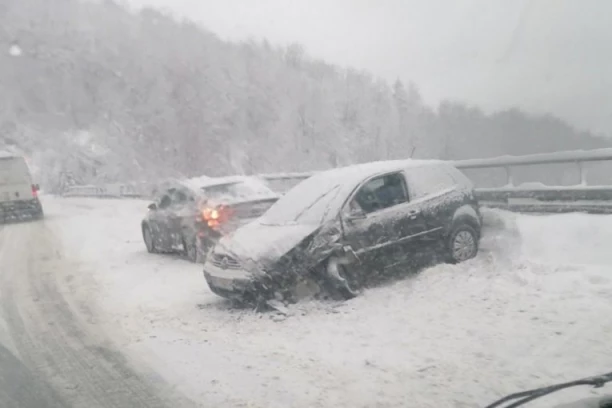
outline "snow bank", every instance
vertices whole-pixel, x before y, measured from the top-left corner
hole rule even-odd
[[[608,371],[612,358],[608,340],[611,332],[612,252],[608,249],[612,236],[612,217],[579,214],[527,216],[485,209],[484,235],[479,257],[461,265],[438,265],[402,280],[368,290],[362,296],[344,303],[305,303],[289,307],[289,317],[234,309],[207,289],[200,266],[188,263],[176,257],[148,255],[141,241],[139,223],[147,202],[73,199],[69,200],[47,199],[48,226],[61,232],[66,248],[75,248],[74,259],[83,265],[81,275],[73,279],[75,302],[89,306],[94,324],[102,325],[126,352],[153,365],[159,373],[204,406],[311,407],[481,407],[507,393]],[[543,400],[537,407],[584,397],[593,392],[585,388],[569,391]]]

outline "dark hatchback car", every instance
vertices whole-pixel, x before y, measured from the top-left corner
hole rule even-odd
[[[371,278],[395,267],[412,263],[419,254],[429,250],[449,262],[462,262],[477,255],[481,226],[481,217],[471,182],[458,170],[445,162],[408,160],[369,163],[321,172],[300,183],[279,200],[261,217],[220,240],[211,252],[204,267],[204,275],[212,291],[223,297],[245,300],[277,300],[294,301],[313,290],[348,298],[354,297]]]
[[[167,183],[158,199],[149,206],[149,211],[141,224],[143,239],[149,253],[168,252],[183,252],[190,261],[197,262],[204,260],[209,250],[222,237],[263,214],[279,197],[263,180],[255,176],[230,176],[232,177],[213,178],[205,177]]]

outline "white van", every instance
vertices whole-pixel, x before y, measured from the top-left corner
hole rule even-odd
[[[38,197],[38,186],[33,183],[27,164],[23,157],[16,156],[0,152],[0,222],[4,222],[10,220],[27,218],[34,219],[39,219],[43,217],[43,211],[42,206]]]

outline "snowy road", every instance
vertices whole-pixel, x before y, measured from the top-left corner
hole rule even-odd
[[[13,356],[17,356],[36,380],[40,388],[57,399],[52,403],[81,407],[166,407],[166,397],[160,395],[153,382],[141,379],[142,374],[134,371],[125,357],[116,351],[112,344],[92,321],[85,302],[80,305],[72,303],[72,292],[76,289],[70,285],[73,276],[84,271],[78,262],[66,255],[67,251],[51,227],[52,221],[47,225],[43,223],[31,223],[7,226],[0,231],[0,253],[1,277],[0,302],[4,324],[5,347]],[[22,389],[27,389],[29,384],[22,384]]]
[[[0,364],[4,347],[52,407],[56,400],[78,407],[237,407],[479,407],[510,392],[612,370],[612,319],[612,250],[612,217],[587,215],[520,216],[496,212],[487,214],[488,225],[480,256],[459,266],[439,265],[404,280],[366,291],[363,296],[345,303],[309,303],[292,306],[288,317],[232,309],[208,290],[199,267],[176,257],[148,255],[140,239],[139,222],[147,206],[139,200],[45,199],[47,219],[42,222],[1,227],[0,233]],[[566,398],[583,398],[594,391],[584,388],[547,399],[544,405]]]

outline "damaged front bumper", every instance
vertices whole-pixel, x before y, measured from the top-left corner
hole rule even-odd
[[[231,268],[217,265],[208,259],[204,266],[204,276],[212,292],[224,298],[246,301],[252,301],[287,300],[290,298],[295,297],[293,293],[296,288],[296,280],[291,273],[275,274],[270,274],[262,272],[253,273],[249,272],[242,268]]]
[[[204,269],[204,276],[211,290],[216,294],[222,297],[233,299],[239,298],[243,298],[250,294],[257,292],[257,285],[251,274],[241,269],[230,269],[217,266],[210,262],[206,262]]]

